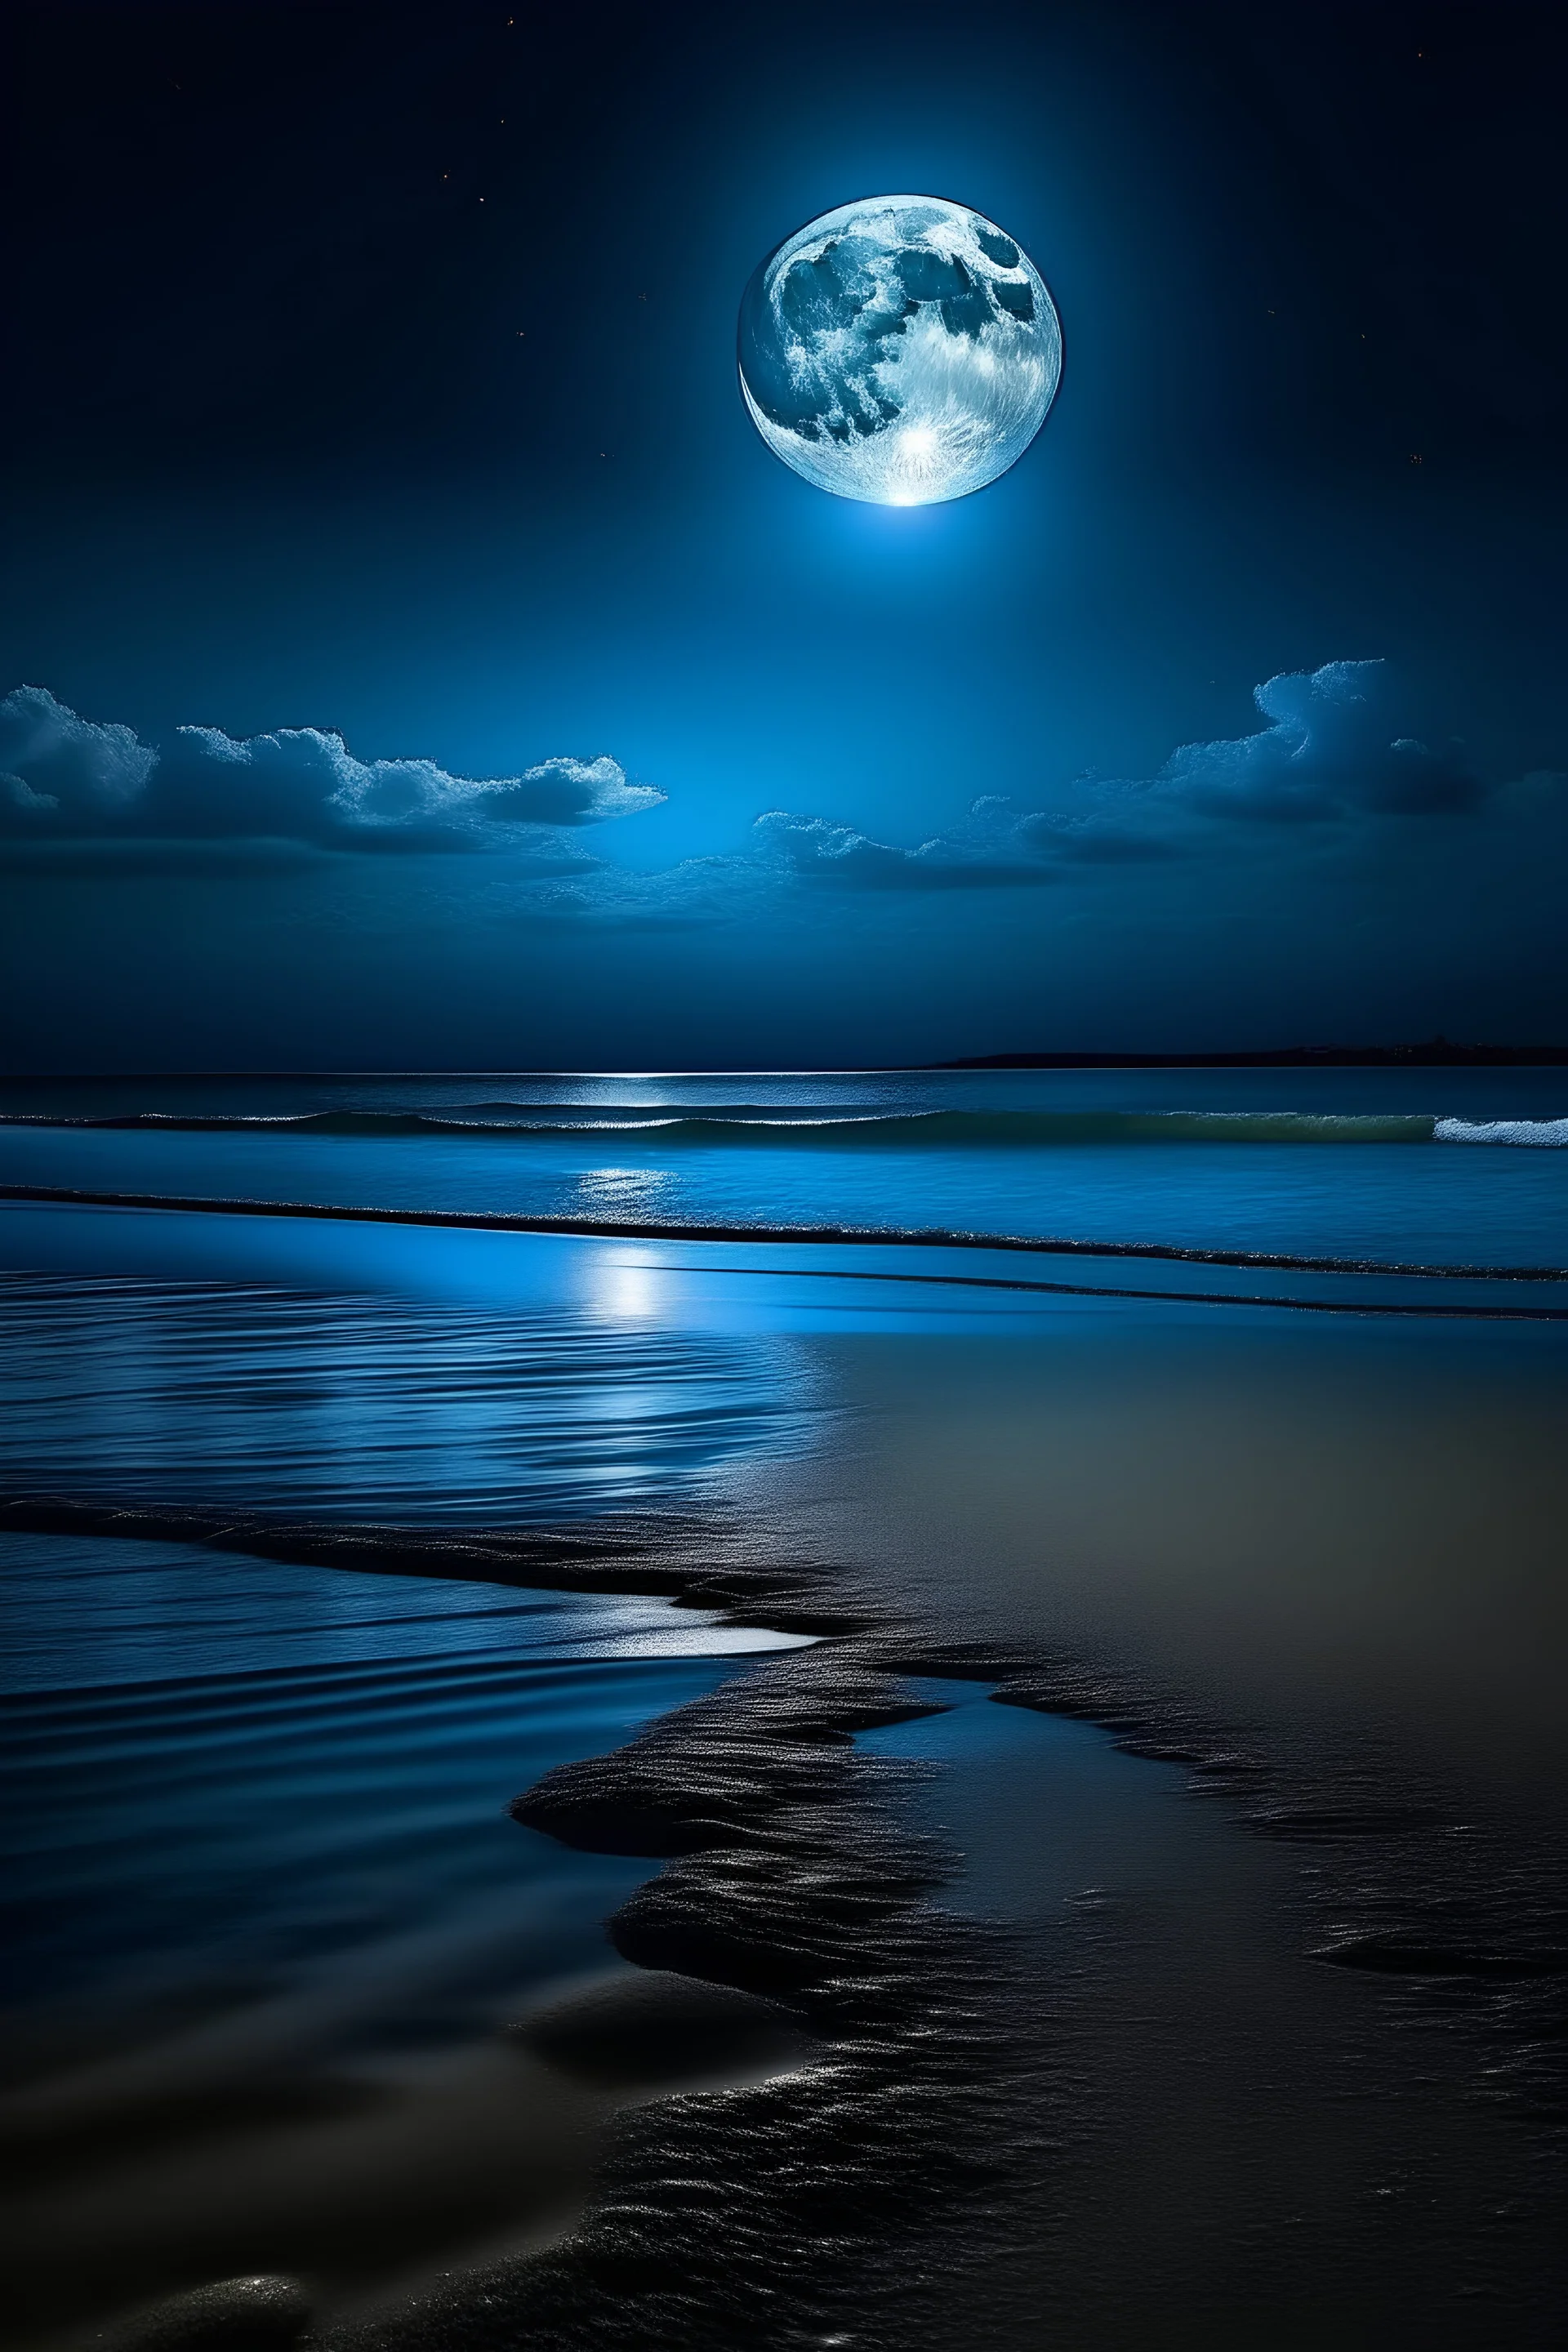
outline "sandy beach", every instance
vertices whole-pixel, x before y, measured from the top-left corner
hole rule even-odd
[[[590,2344],[633,2307],[645,2342],[727,2345],[764,2297],[797,2333],[1026,2347],[1047,2326],[1089,2346],[1343,2342],[1547,2343],[1561,2276],[1551,2218],[1561,1993],[1562,1347],[1552,1321],[1384,1315],[1352,1288],[1326,1312],[954,1285],[950,1254],[541,1236],[17,1204],[13,1247],[58,1263],[6,1292],[26,1418],[12,1421],[0,1529],[10,1591],[37,1613],[37,1663],[11,1710],[23,1773],[50,1754],[51,1842],[82,1857],[37,1885],[39,1982],[22,1986],[7,2129],[25,2186],[12,2299],[37,2344],[234,2275],[286,2275],[334,2346],[488,2346],[497,2326]],[[590,2020],[574,2059],[507,2030],[605,1970],[770,2005],[796,2054],[737,2058],[724,2020],[652,2005],[626,2030]],[[130,1851],[112,1958],[100,1932],[104,1839]],[[195,1738],[233,1759],[191,1795]],[[28,1350],[63,1368],[51,1391],[28,1388]]]

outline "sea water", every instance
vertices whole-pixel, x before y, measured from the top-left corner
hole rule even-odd
[[[302,2272],[334,2305],[567,2224],[582,2201],[616,2096],[569,2084],[497,2037],[533,2000],[615,1963],[602,1924],[647,1874],[646,1864],[574,1854],[507,1818],[507,1801],[558,1763],[608,1749],[798,1635],[736,1628],[654,1597],[551,1593],[439,1577],[342,1570],[162,1540],[0,1533],[0,1751],[5,1775],[0,2160],[11,2185],[1,2267],[8,2334],[42,2342],[164,2292],[242,2271]],[[163,1222],[163,1257],[150,1267],[129,1215],[12,1209],[0,1250],[0,1485],[5,1491],[432,1527],[570,1523],[630,1511],[709,1509],[730,1464],[799,1444],[814,1402],[776,1345],[577,1310],[528,1278],[495,1285],[463,1256],[392,1234],[374,1266],[327,1251],[257,1269],[241,1231]]]
[[[891,1233],[918,1229],[1457,1265],[1568,1265],[1568,1073],[1555,1069],[1342,1069],[1317,1070],[1017,1072],[409,1076],[7,1082],[0,1090],[0,1181],[95,1190],[651,1223],[723,1223],[765,1232],[835,1225]]]

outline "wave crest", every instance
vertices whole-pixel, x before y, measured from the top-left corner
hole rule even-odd
[[[1442,1118],[1434,1124],[1434,1140],[1450,1143],[1556,1148],[1568,1148],[1568,1118],[1547,1120],[1502,1120],[1476,1122],[1455,1118]]]
[[[118,1130],[390,1136],[455,1133],[462,1136],[657,1133],[661,1149],[679,1142],[865,1148],[991,1147],[1139,1143],[1398,1143],[1431,1141],[1436,1123],[1431,1115],[1344,1115],[1290,1112],[1185,1112],[844,1111],[835,1107],[573,1105],[475,1103],[440,1111],[332,1109],[316,1112],[231,1115],[142,1112],[104,1117],[36,1114],[0,1116],[0,1124]]]
[[[497,1101],[455,1106],[441,1111],[338,1109],[279,1114],[189,1114],[151,1111],[113,1115],[0,1114],[0,1125],[122,1131],[268,1133],[388,1138],[439,1135],[520,1137],[648,1135],[663,1152],[684,1145],[868,1150],[1189,1144],[1273,1146],[1451,1143],[1558,1148],[1568,1146],[1568,1119],[1475,1121],[1430,1114],[1350,1114],[1294,1111],[1158,1111],[855,1110],[832,1106],[708,1105],[556,1105]]]

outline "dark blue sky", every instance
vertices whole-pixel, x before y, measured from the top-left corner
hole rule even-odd
[[[1568,1034],[1561,913],[1568,823],[1563,538],[1568,365],[1558,106],[1564,46],[1555,8],[886,6],[776,26],[760,12],[331,7],[23,7],[7,18],[5,81],[21,95],[5,198],[11,362],[4,375],[0,647],[0,931],[7,1067],[847,1063],[1019,1048],[1230,1047],[1339,1036]],[[734,307],[755,261],[800,221],[858,194],[908,187],[959,197],[1021,239],[1057,296],[1068,349],[1062,393],[1035,448],[996,486],[949,507],[890,511],[826,498],[778,466],[747,423],[733,383]]]

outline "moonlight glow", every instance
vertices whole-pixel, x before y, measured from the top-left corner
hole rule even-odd
[[[1014,239],[982,215],[958,204],[922,195],[868,198],[822,215],[784,241],[754,272],[742,299],[739,331],[740,378],[748,410],[770,449],[805,479],[837,495],[882,504],[918,505],[962,497],[990,483],[1012,466],[1039,430],[1060,381],[1061,341],[1058,317],[1041,276]]]

